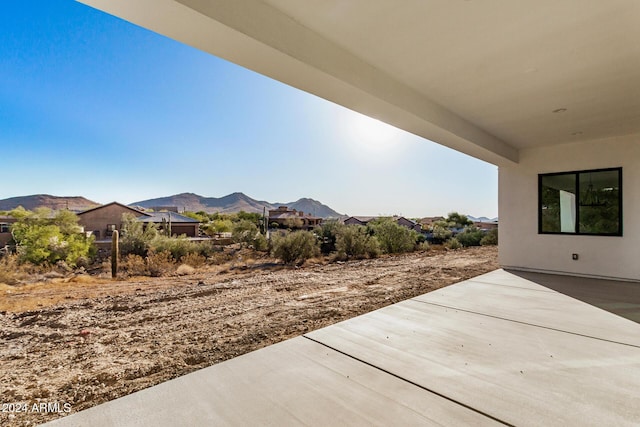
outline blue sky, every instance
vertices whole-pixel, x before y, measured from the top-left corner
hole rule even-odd
[[[413,217],[445,214],[453,210],[477,216],[497,216],[497,167],[371,119],[324,100],[70,0],[3,0],[0,4],[0,153],[2,177],[0,199],[40,193],[62,196],[80,195],[101,203],[116,201],[127,203],[190,191],[208,197],[219,197],[238,191],[260,200],[284,203],[308,196],[348,215],[400,214]]]

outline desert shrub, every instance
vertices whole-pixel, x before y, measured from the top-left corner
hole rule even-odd
[[[417,245],[417,250],[422,251],[427,251],[431,249],[431,247],[429,243],[425,240]]]
[[[261,234],[257,234],[255,239],[254,239],[252,244],[253,248],[257,251],[267,251],[268,249],[268,242],[265,236]]]
[[[145,258],[152,242],[158,235],[158,231],[156,225],[152,223],[147,224],[146,228],[134,215],[126,213],[122,215],[122,232],[119,241],[119,247],[121,255],[135,254]]]
[[[237,219],[240,221],[247,221],[251,222],[258,227],[261,222],[262,218],[262,214],[254,212],[249,212],[241,211],[236,214]]]
[[[271,255],[279,259],[286,263],[301,263],[308,259],[319,255],[320,251],[318,242],[314,234],[307,231],[299,231],[289,233],[285,235],[275,234],[272,239]]]
[[[480,241],[480,245],[486,246],[487,245],[497,245],[498,243],[498,229],[493,229],[488,231],[485,235]]]
[[[268,248],[268,243],[265,237],[260,233],[258,228],[255,223],[249,220],[244,219],[234,224],[232,232],[232,238],[234,242],[239,243],[245,246],[250,246],[259,251],[266,251]]]
[[[462,232],[457,235],[456,237],[460,244],[465,247],[474,246],[479,246],[481,240],[484,236],[483,232],[474,226],[470,226],[465,228]]]
[[[379,256],[380,252],[380,247],[377,238],[368,234],[366,228],[358,225],[349,225],[340,227],[337,233],[335,247],[340,257],[346,256],[348,258],[353,258],[360,259],[369,257],[372,258]]]
[[[130,276],[141,276],[149,274],[145,260],[142,256],[135,254],[128,254],[119,262],[120,266],[120,269]]]
[[[176,273],[176,274],[180,276],[192,274],[196,272],[196,269],[190,265],[186,264],[182,264],[177,268]]]
[[[448,240],[444,243],[444,246],[445,248],[453,250],[460,249],[462,246],[458,240],[455,237]]]
[[[320,241],[320,249],[323,254],[328,254],[336,251],[336,242],[338,233],[346,226],[344,224],[336,220],[329,220],[323,222],[320,226],[316,227],[314,231],[318,237]]]
[[[6,254],[0,258],[0,282],[9,285],[15,285],[19,283],[20,279],[24,276],[21,265],[19,264],[19,260],[17,254]]]
[[[446,225],[439,223],[435,223],[432,230],[433,238],[433,242],[437,244],[441,244],[445,242],[452,237],[453,233]]]
[[[225,219],[216,219],[207,224],[204,228],[206,234],[211,235],[216,233],[231,232],[233,227],[232,221]]]
[[[193,253],[189,253],[182,257],[181,262],[183,264],[185,264],[196,268],[201,267],[205,264],[206,260],[206,258],[202,255],[201,254],[192,252]]]
[[[234,242],[239,243],[246,245],[252,245],[256,237],[260,233],[256,224],[248,220],[242,220],[234,224],[232,231],[232,238]]]
[[[208,258],[208,262],[211,264],[216,265],[220,265],[228,262],[232,260],[233,259],[233,255],[231,253],[223,251],[219,251],[214,253]]]
[[[31,212],[20,207],[11,211],[9,214],[18,220],[11,226],[12,235],[16,245],[20,262],[27,262],[37,265],[49,264],[53,265],[63,260],[69,267],[75,267],[79,258],[93,258],[96,252],[93,242],[93,237],[86,237],[78,223],[78,217],[70,211],[60,211],[52,215],[51,209],[39,208]]]
[[[150,247],[155,253],[165,252],[169,252],[175,261],[180,261],[185,256],[190,253],[197,253],[199,249],[195,243],[183,236],[179,237],[170,237],[159,235],[150,242]]]
[[[169,251],[155,252],[154,250],[150,250],[146,258],[146,263],[148,271],[150,276],[154,277],[158,277],[163,276],[173,271],[175,267],[175,264]]]
[[[400,253],[409,252],[415,249],[418,233],[398,224],[390,218],[383,218],[372,221],[369,225],[369,228],[377,239],[383,252],[388,253]]]

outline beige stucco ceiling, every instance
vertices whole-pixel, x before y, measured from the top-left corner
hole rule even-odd
[[[629,134],[640,133],[640,1],[634,0],[181,0],[82,0],[83,2],[352,109],[368,114],[424,137],[495,164],[517,162],[519,149]]]

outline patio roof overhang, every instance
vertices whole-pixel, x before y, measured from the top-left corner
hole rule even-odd
[[[327,0],[320,2],[287,0],[79,0],[87,4],[280,81],[467,154],[500,166],[517,164],[522,149],[640,133],[640,21],[640,2],[629,0],[538,0],[529,3],[494,0],[484,1],[349,1]]]

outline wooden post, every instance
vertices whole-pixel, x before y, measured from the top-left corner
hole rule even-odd
[[[119,252],[119,234],[117,230],[114,230],[112,235],[111,254],[111,269],[112,279],[117,278],[118,262]]]

